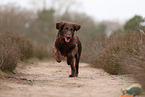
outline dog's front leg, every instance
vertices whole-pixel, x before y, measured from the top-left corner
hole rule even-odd
[[[60,63],[62,61],[61,58],[61,54],[59,50],[55,48],[53,48],[53,51],[56,61]]]

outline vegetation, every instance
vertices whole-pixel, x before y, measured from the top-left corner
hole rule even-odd
[[[98,33],[105,33],[105,32],[107,29],[107,21],[105,22],[96,22],[89,16],[83,13],[78,13],[71,11],[71,14],[68,7],[73,6],[73,5],[70,4],[74,4],[76,3],[70,3],[69,5],[69,2],[64,5],[63,6],[67,9],[61,9],[61,5],[62,6],[60,3],[60,8],[58,9],[52,7],[48,9],[44,8],[45,9],[40,10],[35,13],[33,11],[24,9],[20,7],[13,5],[10,4],[1,6],[0,9],[0,32],[7,32],[7,31],[16,33],[20,35],[29,40],[28,45],[30,41],[32,43],[32,48],[30,45],[29,47],[33,49],[33,45],[37,50],[36,50],[33,51],[38,53],[38,49],[42,48],[45,49],[43,53],[43,55],[45,51],[47,51],[44,56],[51,57],[53,56],[52,52],[53,42],[54,42],[57,31],[55,28],[55,23],[61,21],[65,21],[74,22],[80,24],[81,24],[82,28],[79,32],[76,32],[83,44],[84,49],[85,49],[85,45],[84,44],[94,37]],[[35,57],[39,55],[43,56],[40,51],[40,53],[38,54],[34,54],[33,56]],[[59,6],[58,2],[55,3]],[[111,25],[112,24],[108,22],[108,24],[109,24]],[[64,10],[62,11],[57,11],[59,10]],[[119,26],[121,25],[117,24],[115,24]],[[59,13],[62,12],[64,13]]]
[[[30,42],[27,40],[25,40],[21,37],[20,36],[10,32],[1,32],[0,35],[0,69],[3,71],[11,71],[11,72],[16,68],[17,64],[19,61],[20,60],[28,59],[28,58],[32,57],[32,50]]]
[[[134,17],[129,20],[125,23],[124,28],[125,31],[130,30],[133,32],[136,31],[138,31],[140,27],[143,28],[145,27],[141,27],[140,24],[141,22],[145,22],[145,19],[144,21],[143,17],[136,15]]]
[[[107,72],[114,75],[121,74],[132,74],[138,81],[142,86],[145,90],[145,85],[143,81],[145,80],[145,30],[136,30],[139,29],[136,25],[136,29],[124,29],[126,30],[121,32],[123,33],[116,33],[116,32],[113,34],[108,38],[104,35],[96,35],[96,37],[88,42],[87,47],[86,54],[84,54],[83,58],[85,61],[91,63],[93,67],[102,68]],[[132,19],[126,22],[125,25],[131,21]],[[89,60],[85,60],[86,58]],[[142,22],[141,20],[140,22]],[[129,24],[128,26],[130,26]],[[134,27],[133,25],[132,27]],[[89,58],[88,56],[89,54]],[[139,22],[138,23],[139,25]]]
[[[91,63],[93,67],[102,68],[106,71],[111,74],[124,74],[128,73],[133,74],[142,85],[145,91],[145,86],[144,82],[145,78],[145,35],[144,36],[145,27],[140,25],[141,22],[145,22],[143,17],[137,15],[132,18],[126,22],[123,26],[118,23],[110,21],[104,21],[100,22],[94,21],[94,19],[87,15],[83,13],[79,13],[71,11],[69,7],[71,4],[67,4],[66,2],[65,9],[61,9],[62,4],[57,9],[53,7],[47,9],[45,8],[34,13],[33,11],[24,9],[20,7],[9,5],[5,5],[0,8],[0,69],[4,71],[13,71],[17,65],[17,62],[27,60],[31,58],[36,58],[40,59],[53,57],[52,51],[53,43],[57,31],[55,28],[55,23],[61,21],[65,21],[74,22],[80,24],[83,28],[78,32],[76,32],[83,44],[82,60],[86,62]],[[140,32],[139,29],[143,29]],[[74,4],[76,3],[71,3]]]

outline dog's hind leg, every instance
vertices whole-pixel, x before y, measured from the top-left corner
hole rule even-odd
[[[79,70],[79,65],[80,57],[78,53],[75,55],[75,60],[76,58],[75,62],[76,74],[76,76],[78,76]]]
[[[71,65],[74,60],[76,54],[78,50],[78,48],[76,47],[71,51],[70,51],[67,57],[67,64],[70,65]]]
[[[76,77],[76,68],[74,62],[75,64],[75,55],[76,55],[78,51],[78,47],[76,47],[71,51],[70,52],[67,57],[67,64],[71,66],[71,75],[68,77]]]
[[[74,63],[74,58],[73,61],[70,66],[71,66],[71,75],[68,76],[70,77],[76,77],[76,69]]]

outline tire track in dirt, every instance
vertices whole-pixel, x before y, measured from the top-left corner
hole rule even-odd
[[[66,63],[62,62],[63,63],[58,63],[52,61],[48,62],[40,62],[30,65],[28,65],[23,68],[18,67],[16,70],[18,73],[16,77],[12,78],[11,77],[9,78],[15,81],[1,80],[0,81],[0,97],[78,97],[76,96],[83,97],[119,97],[122,88],[126,87],[134,82],[134,80],[127,76],[120,76],[110,75],[105,72],[101,69],[99,69],[91,68],[88,64],[84,63],[80,63],[80,70],[79,77],[71,78],[68,77],[70,73],[70,68]]]

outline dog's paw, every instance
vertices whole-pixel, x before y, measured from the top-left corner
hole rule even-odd
[[[56,56],[56,60],[59,64],[62,60],[61,59],[61,56]]]
[[[77,77],[79,75],[69,75],[69,77]]]
[[[66,63],[69,65],[71,65],[71,63],[69,62]]]
[[[76,77],[73,75],[69,75],[69,77]]]
[[[62,61],[57,61],[59,63]]]

